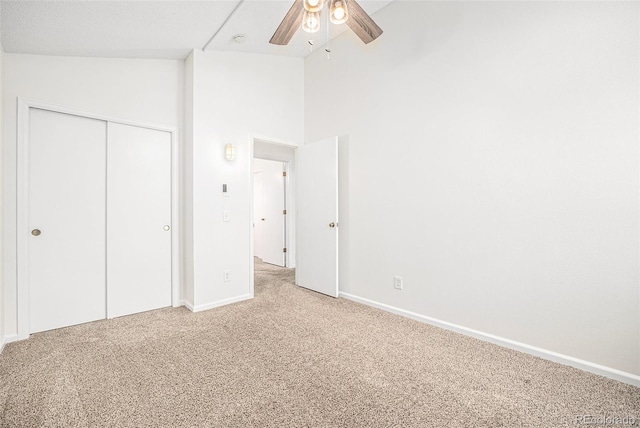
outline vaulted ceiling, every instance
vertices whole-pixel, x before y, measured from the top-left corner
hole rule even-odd
[[[270,45],[269,40],[294,0],[220,0],[198,1],[185,0],[171,1],[107,1],[85,0],[63,1],[3,0],[0,2],[2,46],[6,52],[70,56],[183,59],[193,49],[234,51],[304,57],[310,53],[309,35],[299,30],[287,47]],[[346,24],[325,26],[321,31],[313,35],[315,49],[347,29]],[[358,0],[359,4],[375,19],[375,13],[393,0]],[[236,43],[232,37],[239,34],[245,35],[244,43]]]

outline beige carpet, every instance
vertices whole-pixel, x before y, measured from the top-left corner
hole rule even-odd
[[[293,286],[293,271],[256,263],[256,296],[253,300],[194,314],[183,308],[170,308],[108,321],[102,321],[33,335],[30,340],[8,344],[0,358],[0,427],[497,427],[535,427],[576,426],[576,416],[640,417],[640,389],[396,316],[342,299],[334,299]]]

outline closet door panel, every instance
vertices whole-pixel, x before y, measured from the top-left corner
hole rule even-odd
[[[105,178],[106,122],[82,117],[30,108],[29,146],[28,230],[19,231],[28,236],[29,332],[34,333],[105,318]]]
[[[109,122],[108,127],[107,156],[107,314],[109,318],[171,306],[171,133]]]

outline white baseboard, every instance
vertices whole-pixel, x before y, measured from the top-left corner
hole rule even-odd
[[[180,300],[179,305],[180,306],[184,306],[191,311],[194,312],[194,307],[192,303],[185,300]]]
[[[19,340],[19,336],[17,335],[10,335],[12,336],[8,336],[0,340],[0,354],[1,354],[6,344]]]
[[[183,305],[193,312],[198,312],[230,304],[246,300],[253,298],[253,294],[246,294],[239,296],[230,298],[199,305],[193,305],[186,301],[180,301]]]
[[[522,352],[555,362],[573,367],[625,383],[640,387],[640,376],[566,355],[497,336],[451,323],[415,313],[340,291],[339,296],[347,299],[409,318],[441,328],[459,333],[511,349]]]

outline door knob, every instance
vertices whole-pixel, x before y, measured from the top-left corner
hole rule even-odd
[[[169,231],[170,230],[170,226],[168,225],[166,225],[162,228],[166,231]]]
[[[329,227],[331,228],[335,228],[336,224],[334,222],[330,222],[332,223],[329,223]]]
[[[39,236],[41,233],[42,232],[38,229],[33,229],[31,232],[32,235],[35,236]]]

